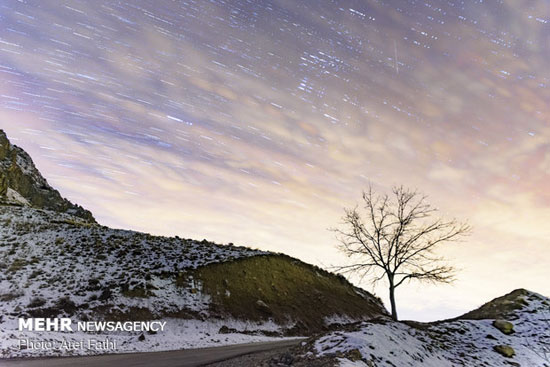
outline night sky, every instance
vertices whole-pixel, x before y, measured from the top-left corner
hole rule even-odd
[[[28,151],[50,183],[65,196],[91,210],[102,224],[162,234],[233,243],[286,253],[325,267],[346,261],[336,250],[334,234],[326,229],[338,224],[345,207],[354,206],[369,181],[381,192],[399,183],[423,191],[444,216],[468,220],[475,230],[465,242],[447,247],[441,252],[462,270],[453,286],[405,286],[397,291],[398,303],[403,318],[432,319],[456,315],[520,286],[549,295],[550,241],[550,1],[327,1],[322,0],[192,1],[28,1],[0,0],[0,124],[12,141]],[[386,299],[386,290],[381,286],[373,290]]]

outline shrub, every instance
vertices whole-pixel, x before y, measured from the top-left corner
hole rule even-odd
[[[46,304],[46,299],[45,299],[41,297],[34,297],[30,302],[28,305],[29,308],[35,308],[40,307]]]

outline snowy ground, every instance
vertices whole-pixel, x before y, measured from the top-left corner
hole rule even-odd
[[[100,333],[76,332],[21,332],[17,330],[17,321],[13,320],[3,323],[0,333],[0,338],[2,345],[0,352],[0,358],[55,356],[86,355],[109,353],[123,353],[160,351],[218,346],[233,344],[280,340],[292,338],[282,338],[268,337],[260,334],[254,335],[254,331],[278,331],[279,327],[272,323],[255,324],[228,320],[208,321],[173,319],[164,319],[167,323],[163,332],[153,334],[137,332],[108,332]],[[21,348],[20,342],[23,338],[41,347],[36,349],[26,348]],[[218,333],[223,326],[243,332],[244,333]],[[144,340],[139,339],[143,333]]]
[[[494,320],[461,320],[444,322],[437,324],[427,324],[421,328],[408,326],[407,324],[388,321],[380,323],[364,323],[354,331],[330,333],[315,341],[313,353],[317,356],[334,356],[345,367],[419,366],[428,367],[477,366],[513,366],[536,367],[550,366],[550,299],[534,293],[529,293],[524,299],[527,305],[514,313],[513,322],[515,333],[506,335],[492,325]],[[506,358],[493,349],[498,345],[506,345],[514,348],[515,356]]]
[[[266,340],[271,338],[239,334],[218,334],[222,324],[237,330],[251,330],[262,328],[267,331],[273,331],[274,325],[255,325],[224,321],[216,322],[208,321],[209,297],[202,293],[201,284],[193,278],[189,271],[203,265],[266,253],[247,248],[174,238],[158,237],[132,231],[118,230],[84,222],[78,217],[26,207],[0,206],[0,340],[2,357],[11,357],[23,355],[94,354],[93,350],[81,349],[74,351],[17,351],[20,337],[59,340],[66,338],[80,340],[95,336],[90,334],[44,333],[24,334],[16,330],[18,317],[69,317],[74,320],[102,320],[102,316],[113,315],[121,320],[169,319],[167,332],[146,336],[144,341],[137,341],[138,335],[108,335],[117,339],[118,352],[164,350]]]
[[[2,272],[0,280],[0,313],[11,314],[26,309],[33,303],[42,308],[55,307],[60,299],[66,298],[77,306],[84,305],[90,310],[108,303],[116,305],[118,311],[123,312],[132,307],[145,307],[156,313],[185,309],[196,312],[207,309],[209,298],[200,292],[201,285],[186,277],[184,271],[214,262],[227,261],[241,257],[258,255],[265,253],[240,247],[218,245],[177,238],[157,237],[137,232],[111,229],[102,226],[83,224],[77,218],[62,214],[28,208],[19,208],[0,206],[0,268]],[[179,276],[180,284],[176,284],[174,277]]]

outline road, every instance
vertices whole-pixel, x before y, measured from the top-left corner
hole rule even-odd
[[[281,341],[231,345],[227,346],[173,351],[124,354],[114,354],[98,356],[33,359],[5,361],[0,361],[0,366],[11,367],[58,367],[68,366],[90,367],[109,366],[147,367],[151,366],[158,367],[191,367],[218,362],[247,354],[294,346],[304,339],[294,339]]]

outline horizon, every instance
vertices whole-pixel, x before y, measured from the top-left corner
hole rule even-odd
[[[401,185],[424,192],[443,217],[469,221],[474,232],[461,243],[441,246],[439,253],[460,268],[454,285],[409,284],[396,290],[399,317],[424,321],[455,317],[520,287],[550,295],[547,266],[550,261],[550,191],[546,188],[550,172],[550,73],[545,66],[550,53],[548,9],[542,5],[468,3],[456,8],[445,2],[394,5],[378,1],[298,4],[281,0],[256,5],[211,3],[173,5],[142,1],[124,5],[104,1],[95,5],[78,2],[32,5],[7,0],[0,30],[0,121],[11,142],[27,150],[49,183],[65,197],[91,211],[100,224],[155,234],[229,243],[283,253],[325,268],[347,262],[328,228],[337,226],[345,208],[360,202],[361,192],[371,181],[378,192],[388,192],[393,185]],[[382,298],[387,308],[387,291],[383,283],[375,288],[352,277],[351,281]]]

